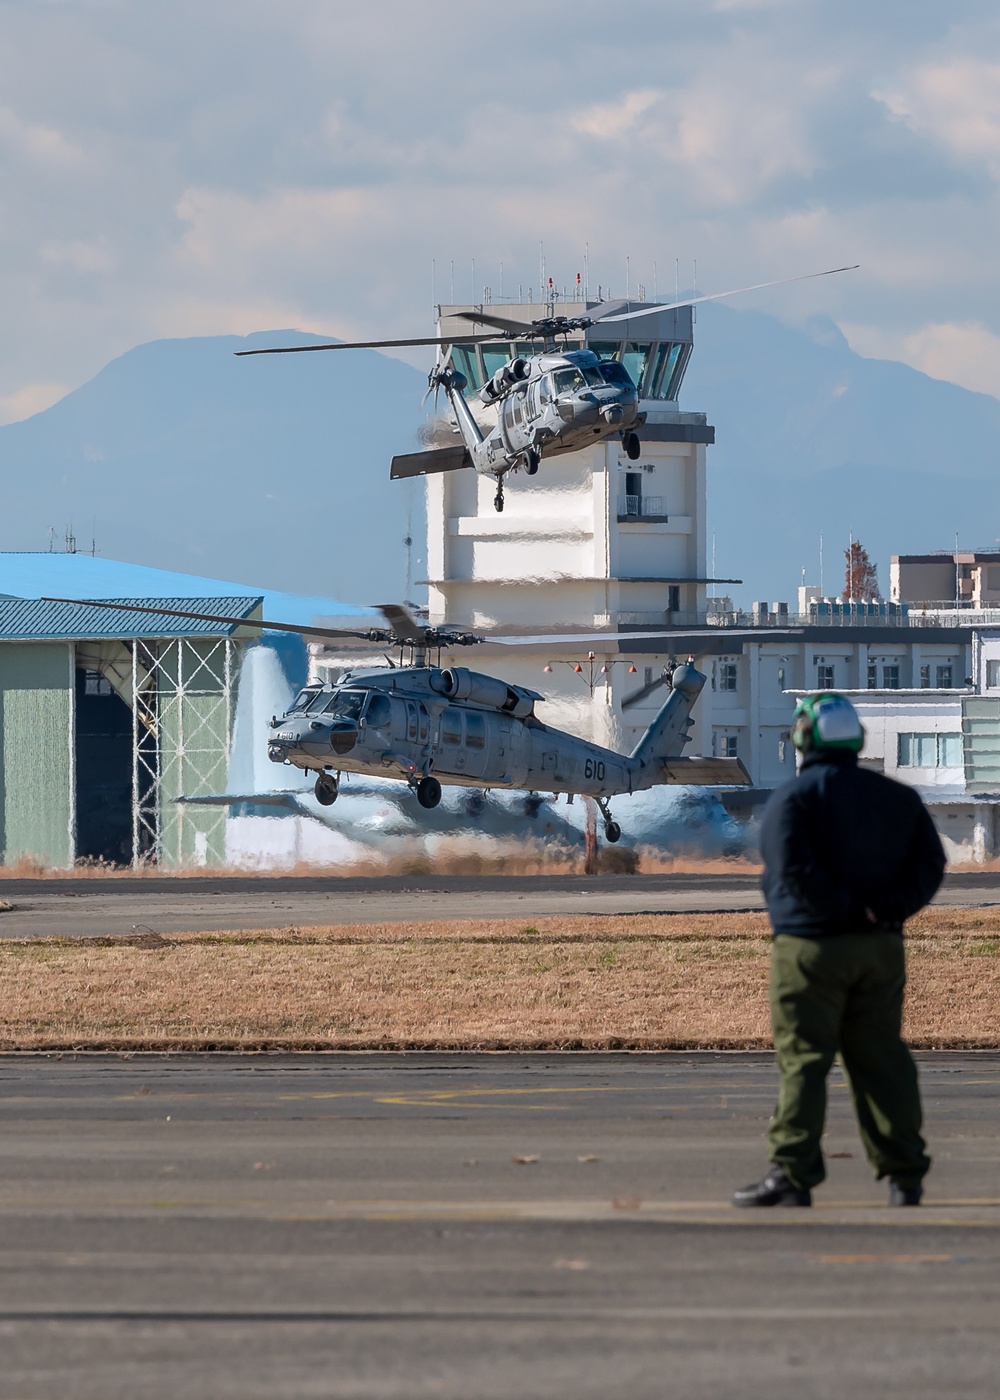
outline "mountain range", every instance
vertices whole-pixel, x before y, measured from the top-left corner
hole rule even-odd
[[[830,597],[842,592],[850,537],[861,541],[878,566],[882,593],[888,595],[890,555],[954,549],[956,535],[964,548],[996,548],[1000,527],[1000,400],[927,376],[901,363],[864,358],[853,352],[834,322],[822,316],[795,330],[766,315],[715,305],[699,309],[695,349],[682,393],[683,407],[707,412],[716,429],[716,445],[708,450],[708,527],[710,552],[714,533],[717,576],[745,579],[741,600],[794,600],[800,582],[819,584],[820,535],[823,539],[823,589]]]
[[[423,492],[419,482],[389,482],[388,459],[416,447],[424,376],[415,368],[370,351],[236,359],[233,351],[271,344],[315,343],[319,338],[277,329],[243,339],[224,336],[159,341],[137,347],[106,366],[94,379],[31,419],[0,427],[0,462],[6,507],[0,522],[0,550],[43,549],[72,525],[80,548],[95,546],[106,557],[364,604],[402,598],[425,573]],[[701,309],[681,407],[704,411],[716,428],[716,446],[709,449],[709,542],[718,575],[743,578],[740,601],[793,599],[799,582],[821,583],[829,595],[841,591],[848,540],[860,539],[876,562],[886,593],[890,554],[963,547],[990,546],[1000,532],[1000,400],[932,379],[904,365],[857,356],[832,322],[820,317],[794,329],[767,315],[714,305]],[[819,536],[823,537],[824,575],[819,579]]]

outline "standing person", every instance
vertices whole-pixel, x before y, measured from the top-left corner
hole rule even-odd
[[[919,1205],[930,1160],[925,1151],[916,1067],[900,1035],[905,975],[903,925],[932,898],[943,877],[946,857],[928,812],[916,791],[857,764],[865,734],[854,706],[843,695],[822,693],[805,696],[796,707],[791,738],[802,759],[797,777],[775,790],[762,821],[763,888],[773,932],[769,1002],[781,1090],[768,1133],[770,1168],[761,1181],[734,1193],[735,1206],[811,1206],[811,1190],[826,1177],[820,1141],[825,1121],[827,1075],[839,1050],[865,1150],[878,1179],[889,1177],[889,1205]]]

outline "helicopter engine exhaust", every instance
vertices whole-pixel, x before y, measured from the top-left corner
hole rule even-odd
[[[498,679],[460,667],[444,669],[439,674],[440,679],[432,677],[432,685],[451,699],[471,701],[523,719],[531,714],[536,696],[534,692],[510,685]]]

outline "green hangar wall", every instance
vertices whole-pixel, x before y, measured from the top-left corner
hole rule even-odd
[[[122,599],[132,613],[106,600],[73,604],[16,598],[0,595],[0,863],[10,866],[27,859],[46,867],[67,868],[81,858],[118,864],[219,865],[225,860],[226,808],[219,805],[189,805],[176,799],[225,793],[240,658],[245,643],[255,635],[236,620],[260,613],[260,599],[247,597]],[[203,616],[176,618],[145,612],[159,605]],[[225,625],[206,620],[203,614],[230,619]]]
[[[73,690],[74,668],[72,644],[33,642],[0,644],[0,849],[5,865],[27,858],[52,866],[69,866],[74,859]]]

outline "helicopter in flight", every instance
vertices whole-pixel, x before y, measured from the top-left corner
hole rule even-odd
[[[234,352],[239,356],[367,348],[438,347],[438,359],[429,376],[427,396],[444,390],[462,443],[392,457],[390,477],[398,478],[472,467],[480,474],[496,479],[495,510],[504,509],[504,479],[509,472],[523,469],[528,476],[536,474],[543,458],[573,452],[618,434],[628,459],[639,459],[645,413],[640,410],[638,389],[623,362],[597,355],[593,350],[566,348],[567,337],[620,323],[626,331],[644,317],[773,286],[853,270],[855,265],[668,303],[656,303],[616,312],[617,302],[604,311],[578,316],[555,315],[551,296],[548,315],[525,323],[497,315],[484,306],[451,312],[453,316],[491,331],[460,336],[350,342],[263,348]],[[447,359],[453,347],[498,341],[541,344],[540,353],[526,357],[519,354],[498,368],[478,392],[482,406],[496,410],[496,421],[485,433],[465,397],[468,379]]]
[[[314,796],[323,807],[336,802],[343,773],[392,778],[408,785],[422,808],[433,809],[441,802],[443,785],[592,797],[603,815],[606,840],[617,843],[622,833],[610,810],[611,798],[663,784],[748,786],[751,780],[739,758],[683,756],[693,707],[707,679],[689,660],[674,668],[668,697],[630,754],[618,753],[541,722],[533,709],[545,697],[537,691],[465,667],[429,665],[429,653],[471,646],[487,641],[518,645],[619,638],[619,634],[591,633],[584,637],[494,637],[423,625],[403,606],[389,605],[379,608],[389,625],[361,632],[271,622],[116,602],[107,604],[119,610],[291,632],[317,639],[351,638],[399,647],[412,663],[347,672],[335,682],[305,685],[284,715],[271,718],[267,752],[271,761],[316,773]],[[665,635],[629,632],[628,640]]]

